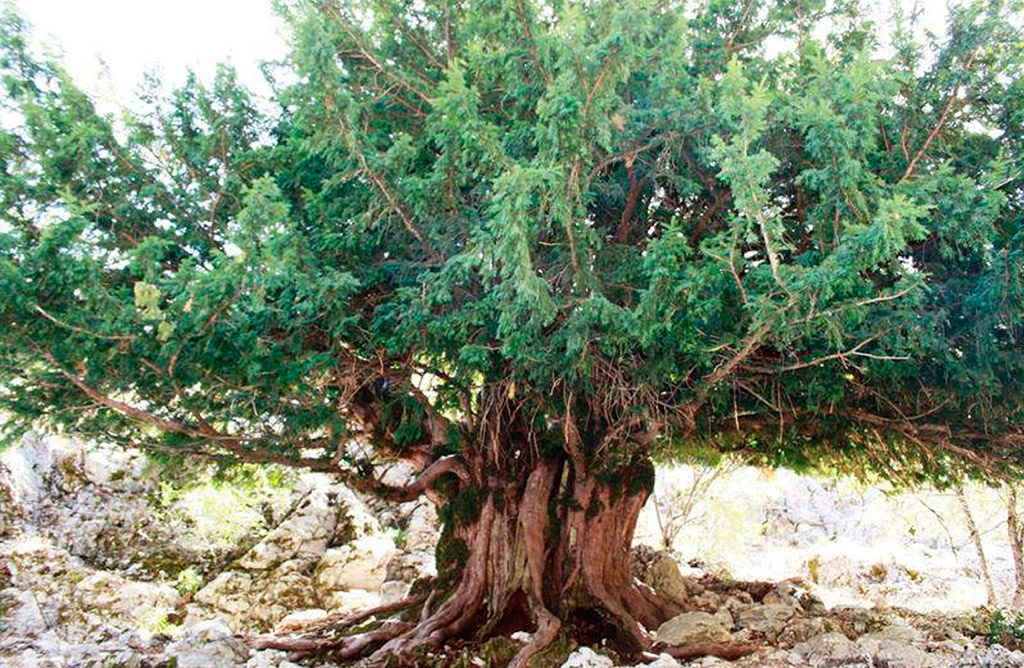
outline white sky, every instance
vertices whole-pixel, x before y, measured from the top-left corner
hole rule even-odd
[[[14,0],[32,27],[33,42],[50,47],[63,55],[62,61],[78,85],[92,94],[101,108],[110,112],[130,102],[146,71],[159,71],[168,87],[181,82],[187,68],[191,67],[204,81],[209,81],[218,62],[229,61],[235,65],[243,82],[260,94],[268,93],[259,69],[259,61],[282,58],[287,50],[282,22],[272,13],[271,0]],[[916,27],[942,31],[948,0],[916,0],[922,11]],[[874,7],[880,30],[885,33],[893,7],[898,3],[910,8],[915,0],[867,0]]]
[[[63,54],[61,60],[78,85],[98,97],[101,106],[110,111],[132,98],[146,71],[159,71],[165,84],[172,85],[182,82],[187,68],[193,68],[203,81],[211,81],[216,63],[228,61],[235,65],[243,82],[261,94],[268,92],[258,67],[261,61],[282,58],[286,52],[282,23],[273,13],[270,0],[14,0],[17,7],[30,24],[33,42]]]

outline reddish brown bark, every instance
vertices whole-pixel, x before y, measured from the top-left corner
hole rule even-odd
[[[644,458],[615,470],[587,471],[585,458],[565,453],[516,466],[526,447],[517,450],[492,449],[472,460],[463,456],[458,478],[454,471],[436,487],[446,499],[442,514],[448,521],[441,553],[460,555],[456,563],[439,563],[438,590],[421,612],[411,605],[402,622],[388,624],[371,632],[327,644],[322,641],[295,637],[261,641],[261,646],[313,651],[338,659],[369,655],[369,664],[394,663],[395,656],[412,665],[419,650],[456,638],[481,641],[520,629],[534,634],[511,663],[512,668],[523,668],[563,632],[574,636],[582,618],[616,641],[622,651],[637,655],[651,648],[651,632],[681,609],[634,579],[630,567],[630,547],[638,516],[649,495],[654,470]],[[573,444],[565,449],[578,456],[581,451]]]

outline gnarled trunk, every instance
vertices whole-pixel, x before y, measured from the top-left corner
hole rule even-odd
[[[451,583],[445,599],[416,626],[385,643],[376,654],[407,656],[413,649],[459,635],[484,639],[493,634],[520,630],[534,631],[534,640],[522,650],[513,665],[525,665],[530,657],[548,645],[567,621],[580,614],[601,622],[623,648],[641,651],[649,645],[648,633],[680,609],[633,579],[630,569],[630,546],[639,513],[649,494],[654,471],[646,461],[600,475],[579,476],[566,460],[557,457],[540,461],[530,470],[484,474],[479,486],[463,485],[441,513],[447,521],[438,554],[441,582]],[[469,465],[471,470],[482,471],[485,467]]]
[[[579,434],[566,427],[563,443],[550,443],[546,453],[521,430],[516,446],[505,433],[501,438],[481,439],[491,447],[464,447],[461,454],[437,459],[407,490],[427,492],[438,502],[443,528],[437,549],[438,577],[425,594],[410,600],[400,620],[389,621],[370,632],[342,639],[275,638],[259,642],[260,646],[319,652],[340,660],[371,654],[371,663],[392,661],[396,657],[411,663],[419,650],[455,638],[480,641],[521,630],[532,633],[533,640],[523,647],[510,666],[521,668],[556,639],[561,631],[584,642],[605,639],[622,653],[637,654],[650,648],[651,632],[681,609],[632,577],[629,552],[637,519],[652,489],[655,471],[641,446],[601,457],[601,440],[591,437],[586,457]],[[351,626],[366,618],[359,615],[341,624]]]

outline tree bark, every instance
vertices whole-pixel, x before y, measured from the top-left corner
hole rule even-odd
[[[1015,569],[1015,588],[1012,604],[1014,608],[1020,608],[1024,594],[1024,545],[1017,508],[1017,489],[1012,483],[1009,487],[1009,493],[1007,503],[1008,516],[1007,521],[1008,536]]]
[[[417,652],[456,637],[476,642],[522,630],[532,633],[532,641],[525,645],[509,666],[523,668],[563,632],[583,642],[605,639],[625,656],[638,656],[652,646],[651,634],[661,623],[681,612],[680,607],[633,578],[630,567],[631,544],[638,517],[651,491],[654,467],[644,458],[618,469],[589,472],[577,468],[564,453],[550,458],[535,460],[530,467],[497,466],[481,453],[478,460],[466,460],[467,479],[438,480],[440,491],[450,484],[440,513],[444,526],[438,548],[438,578],[428,602],[418,614],[419,619],[410,624],[408,614],[399,622],[328,645],[295,637],[259,639],[259,646],[301,651],[307,649],[343,660],[370,653],[370,664],[383,664],[396,658],[415,666]]]
[[[408,657],[419,647],[433,645],[456,635],[483,641],[494,634],[520,630],[533,631],[533,638],[510,665],[514,668],[526,666],[530,658],[543,651],[580,614],[599,627],[627,653],[637,653],[650,647],[650,632],[681,609],[633,579],[630,569],[630,549],[637,518],[650,492],[651,466],[646,462],[606,476],[577,475],[564,457],[542,460],[512,481],[499,474],[487,475],[480,487],[463,487],[442,514],[448,519],[439,549],[439,573],[461,573],[443,602],[412,630],[395,637],[375,652],[378,659],[390,655]],[[475,514],[469,511],[474,500],[480,504]]]
[[[956,487],[956,495],[966,519],[970,535],[980,562],[981,569],[986,588],[987,604],[990,607],[995,607],[996,603],[996,597],[988,563],[979,531],[962,487]]]

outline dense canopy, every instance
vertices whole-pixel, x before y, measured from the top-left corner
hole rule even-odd
[[[397,442],[421,439],[413,414],[434,411],[456,417],[465,438],[479,431],[491,394],[549,423],[573,412],[596,433],[629,422],[629,431],[694,436],[765,427],[770,447],[849,446],[895,434],[923,449],[992,450],[1017,457],[1022,429],[1024,84],[1021,80],[1022,43],[1017,3],[979,2],[953,10],[946,35],[915,42],[912,16],[894,16],[887,43],[857,3],[802,0],[766,4],[715,0],[688,9],[662,2],[297,3],[285,10],[294,34],[294,52],[277,70],[276,95],[267,114],[227,69],[164,95],[157,86],[121,118],[102,117],[56,63],[34,58],[23,24],[9,11],[3,25],[2,235],[0,242],[3,406],[21,425],[40,417],[77,432],[167,449],[204,449],[230,433],[233,448],[294,458],[314,443],[330,458],[348,424],[354,394],[387,390]]]
[[[758,451],[777,463],[799,464],[825,456],[894,475],[944,477],[952,454],[987,472],[1024,460],[1024,37],[1019,2],[972,2],[952,9],[944,35],[918,35],[915,15],[877,21],[854,0],[538,1],[530,0],[283,2],[294,45],[287,62],[270,65],[274,99],[254,100],[229,68],[168,93],[157,84],[119,117],[102,116],[56,63],[35,57],[24,24],[8,11],[0,32],[0,295],[0,404],[12,432],[41,423],[112,441],[230,460],[275,461],[337,472],[360,489],[400,499],[455,478],[486,510],[458,519],[459,504],[448,504],[455,527],[515,518],[497,490],[517,490],[517,504],[539,490],[568,489],[598,519],[596,484],[646,480],[648,457],[701,444]],[[629,594],[616,598],[590,582],[591,593],[627,626],[657,617]],[[422,475],[406,487],[387,486],[373,474],[378,460],[409,460]],[[539,626],[557,597],[530,589]],[[564,527],[573,523],[572,504],[550,516]]]

